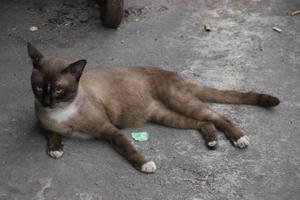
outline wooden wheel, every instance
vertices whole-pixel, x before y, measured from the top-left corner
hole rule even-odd
[[[102,23],[105,27],[112,28],[117,28],[121,22],[122,21],[123,13],[123,1],[125,0],[102,0],[101,5],[101,17]]]

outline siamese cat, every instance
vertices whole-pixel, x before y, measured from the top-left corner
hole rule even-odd
[[[145,159],[143,155],[136,150],[127,137],[123,135],[120,129],[128,127],[136,127],[141,126],[146,122],[151,122],[174,128],[199,130],[202,134],[208,149],[215,149],[218,143],[217,136],[217,129],[223,131],[232,144],[239,148],[246,148],[249,144],[249,138],[241,133],[239,129],[234,126],[232,122],[225,117],[209,109],[203,102],[208,102],[228,104],[243,104],[267,107],[274,107],[280,103],[279,99],[270,95],[251,92],[224,91],[209,87],[197,85],[182,78],[176,73],[156,67],[119,67],[95,69],[82,73],[87,61],[82,59],[73,63],[59,58],[44,56],[33,46],[28,42],[28,53],[32,61],[33,67],[31,78],[32,89],[35,97],[35,112],[42,129],[48,133],[48,154],[54,158],[60,158],[63,154],[62,136],[72,136],[78,131],[85,135],[108,141],[116,151],[122,155],[138,170],[145,173],[152,173],[156,171],[156,165],[153,161]]]

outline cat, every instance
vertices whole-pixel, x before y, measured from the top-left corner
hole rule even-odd
[[[106,140],[112,145],[114,149],[122,155],[138,170],[145,173],[152,173],[156,171],[156,165],[152,160],[148,160],[135,149],[127,137],[121,133],[120,129],[128,127],[136,127],[141,126],[146,122],[151,122],[174,128],[199,130],[202,134],[208,149],[216,149],[218,144],[217,135],[217,129],[223,131],[229,140],[238,148],[246,148],[249,144],[249,138],[233,125],[231,121],[208,108],[203,102],[208,102],[230,104],[245,104],[266,107],[274,107],[280,103],[279,99],[271,95],[249,92],[226,91],[204,86],[199,86],[180,77],[177,73],[156,67],[117,67],[93,69],[83,73],[87,60],[82,60],[71,62],[55,57],[43,56],[32,44],[27,43],[28,53],[33,65],[33,70],[31,76],[31,84],[35,99],[35,112],[42,129],[48,136],[48,154],[54,158],[60,158],[63,154],[62,136],[72,136],[78,131],[88,136]]]

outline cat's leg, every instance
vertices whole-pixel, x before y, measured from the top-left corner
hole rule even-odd
[[[52,132],[48,131],[47,132],[46,134],[48,146],[48,154],[53,158],[57,159],[61,157],[62,157],[63,153],[64,153],[63,151],[62,136],[57,133]]]
[[[206,121],[199,121],[185,116],[177,113],[161,106],[158,106],[157,108],[153,110],[151,115],[149,121],[170,127],[184,129],[193,129],[200,130],[201,133],[209,149],[216,149],[217,145],[217,131],[215,127],[212,122]]]
[[[205,140],[208,148],[214,150],[212,149],[216,149],[218,145],[217,132],[217,130],[215,126],[212,122],[208,122],[204,124],[200,129]]]
[[[110,142],[114,149],[118,152],[125,158],[138,170],[144,173],[154,173],[156,170],[156,164],[152,161],[147,161],[142,154],[137,151],[125,135],[122,134],[119,129],[117,129],[114,125],[110,124],[106,124],[101,127],[97,130],[98,132],[96,136],[99,138],[103,138],[108,141]]]
[[[198,99],[194,97],[191,93],[178,91],[170,94],[164,94],[161,98],[162,100],[167,106],[185,116],[201,121],[211,121],[218,129],[223,130],[225,134],[236,147],[243,148],[247,147],[249,144],[249,138],[243,135],[240,130],[233,125],[231,121],[224,117],[207,108],[205,104]]]

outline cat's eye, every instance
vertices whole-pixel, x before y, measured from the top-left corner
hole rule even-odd
[[[54,92],[56,95],[60,95],[65,91],[61,88],[55,88]]]
[[[38,93],[42,93],[43,92],[43,88],[40,86],[35,86],[35,91]]]

